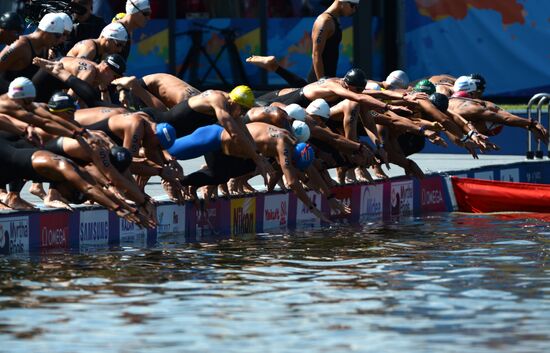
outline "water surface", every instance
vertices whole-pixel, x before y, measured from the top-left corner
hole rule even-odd
[[[549,270],[550,228],[544,219],[497,215],[485,216],[446,214],[390,223],[364,223],[360,226],[342,226],[319,230],[244,236],[212,243],[186,244],[181,237],[164,238],[153,248],[117,248],[84,254],[69,253],[32,254],[22,257],[0,257],[0,352],[349,352],[550,352],[550,275]]]

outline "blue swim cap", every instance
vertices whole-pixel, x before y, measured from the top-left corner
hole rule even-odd
[[[167,123],[161,123],[156,125],[156,135],[159,140],[160,144],[163,149],[167,149],[171,147],[174,143],[176,139],[176,132],[175,128],[171,125]]]
[[[315,159],[315,154],[313,148],[308,144],[304,143],[300,143],[296,145],[294,152],[293,161],[296,167],[302,171],[308,168]]]

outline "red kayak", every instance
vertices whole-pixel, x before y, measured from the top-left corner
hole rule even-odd
[[[511,182],[492,181],[476,179],[452,177],[452,183],[457,203],[460,211],[465,212],[481,213],[494,212],[525,212],[550,213],[550,185],[544,184],[521,183]]]

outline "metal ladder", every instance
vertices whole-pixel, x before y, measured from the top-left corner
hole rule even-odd
[[[544,126],[542,123],[542,119],[543,107],[545,103],[547,104],[548,116],[548,125],[550,128],[550,94],[546,93],[538,93],[531,98],[528,104],[527,111],[527,115],[529,120],[535,119],[532,115],[533,115],[533,106],[537,105],[536,106],[536,120]],[[535,158],[540,159],[544,158],[544,154],[541,148],[541,143],[539,140],[537,143],[537,150],[533,152],[533,134],[529,129],[528,133],[527,148],[526,158],[530,160]],[[550,144],[547,148],[547,156],[550,157]]]

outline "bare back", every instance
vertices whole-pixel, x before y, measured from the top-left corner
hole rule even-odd
[[[165,106],[171,108],[183,101],[200,94],[200,91],[177,77],[169,74],[160,73],[148,75],[143,77],[143,80],[149,92],[162,101]]]

